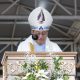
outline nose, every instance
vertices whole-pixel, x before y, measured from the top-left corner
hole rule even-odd
[[[40,34],[38,39],[42,39],[43,35],[42,37],[42,34]]]

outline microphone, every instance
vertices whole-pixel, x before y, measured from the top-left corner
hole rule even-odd
[[[34,34],[32,34],[32,38],[33,40],[37,40],[38,39],[38,35]]]

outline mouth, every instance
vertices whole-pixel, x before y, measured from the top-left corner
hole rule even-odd
[[[39,41],[43,41],[43,39],[38,39]]]

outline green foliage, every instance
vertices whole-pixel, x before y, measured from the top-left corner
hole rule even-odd
[[[22,63],[22,67],[24,70],[27,66],[27,63],[25,61],[23,65]]]
[[[39,60],[38,63],[38,65],[37,65],[40,69],[47,70],[48,68],[48,64],[43,60]]]
[[[44,76],[40,76],[42,75],[42,73],[39,73],[40,70],[44,70],[44,72],[47,71],[49,67],[48,66],[47,62],[43,59],[39,60],[37,60],[33,62],[29,63],[30,62],[26,63],[28,62],[23,62],[25,63],[21,65],[22,67],[22,68],[26,74],[27,75],[23,77],[24,79],[21,78],[21,79],[19,77],[14,79],[16,80],[42,80],[39,78]],[[51,75],[50,80],[57,80],[58,78],[62,78],[64,80],[69,80],[69,77],[67,73],[66,74],[66,70],[65,72],[61,67],[62,64],[61,63],[63,59],[63,57],[54,57],[53,60],[53,67],[54,65],[53,70],[54,70]],[[39,76],[39,77],[36,77],[36,74],[40,75]],[[50,76],[45,75],[45,73],[43,73],[43,75],[47,76],[48,77]],[[48,80],[46,78],[43,80]],[[29,75],[28,76],[28,74],[29,74]]]
[[[27,78],[26,80],[35,80],[35,78],[36,78],[34,74],[30,74]]]
[[[63,59],[63,57],[54,57],[53,59],[54,71],[52,73],[51,80],[57,80],[57,78],[62,78],[64,80],[69,80],[69,77],[67,73],[61,69],[61,62]]]
[[[69,78],[68,74],[64,74],[63,76],[63,80],[69,80]]]
[[[27,72],[32,72],[32,70],[35,71],[42,70],[40,69],[47,70],[48,69],[48,65],[45,60],[41,60],[43,59],[39,60],[30,64],[27,64],[27,62],[24,62],[24,64],[22,64],[22,69],[26,71]]]
[[[25,62],[21,65],[21,67],[25,74],[27,75],[23,77],[24,79],[23,80],[39,80],[38,78],[36,78],[36,73],[40,74],[38,73],[39,70],[47,70],[48,69],[48,65],[45,60],[41,59],[41,60],[37,60],[38,61],[30,62],[30,63],[29,62]],[[22,80],[22,78],[20,79],[18,77],[17,78],[15,78],[15,80]],[[28,73],[28,74],[27,73]],[[29,73],[30,73],[30,74]],[[28,74],[29,74],[29,75]]]
[[[59,71],[60,70],[61,60],[63,60],[63,58],[61,57],[54,57],[53,59],[53,63],[55,66],[54,67],[55,71]]]

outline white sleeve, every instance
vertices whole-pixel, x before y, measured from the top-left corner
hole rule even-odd
[[[21,42],[18,47],[17,50],[18,51],[23,51],[23,42]]]
[[[55,48],[56,52],[62,52],[61,48],[58,46],[59,45],[55,43]]]

